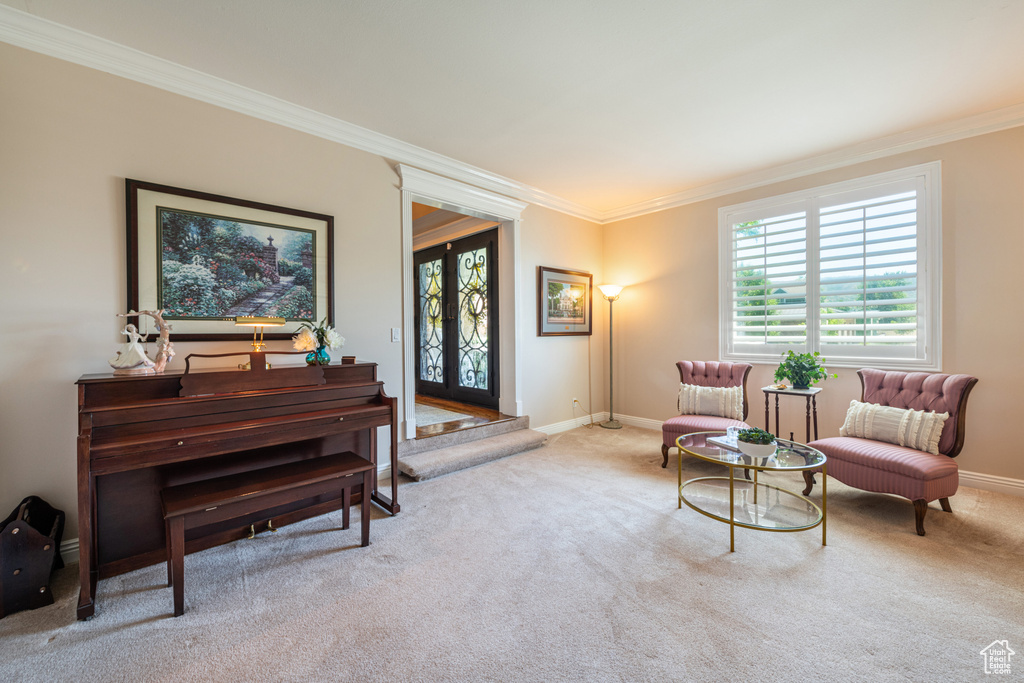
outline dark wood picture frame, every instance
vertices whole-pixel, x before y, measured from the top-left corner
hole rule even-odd
[[[539,266],[538,273],[537,311],[538,315],[538,336],[584,336],[592,334],[593,285],[593,275],[587,272]],[[566,295],[560,312],[548,307],[553,300],[551,296],[555,287],[560,287]],[[572,296],[576,291],[579,296]]]
[[[158,213],[165,211],[213,217],[218,220],[235,221],[248,225],[269,226],[273,229],[311,233],[312,262],[313,310],[310,319],[316,321],[326,318],[328,325],[334,326],[333,237],[333,216],[126,178],[125,183],[127,240],[127,305],[129,310],[152,310],[158,308],[162,298],[160,281],[162,251]],[[233,341],[252,336],[252,328],[234,327],[232,316],[190,317],[164,314],[165,319],[173,326],[172,336],[175,341]],[[290,323],[285,331],[274,333],[268,330],[263,338],[278,340],[290,339],[298,322],[304,318],[288,318]]]

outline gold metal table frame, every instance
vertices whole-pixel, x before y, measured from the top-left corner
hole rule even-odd
[[[679,457],[678,506],[681,510],[683,503],[700,514],[730,525],[730,552],[735,552],[735,527],[741,527],[766,531],[785,532],[805,531],[820,526],[822,531],[822,545],[826,546],[827,516],[827,486],[826,455],[800,442],[777,439],[778,453],[770,457],[753,457],[706,442],[709,437],[725,437],[722,432],[701,432],[679,436],[676,441]],[[822,477],[821,507],[805,496],[774,485],[758,482],[758,473],[762,471],[779,471],[800,472],[820,469]],[[682,457],[684,452],[705,461],[728,466],[729,477],[699,477],[682,482]],[[728,487],[728,515],[710,509],[707,501],[700,502],[687,499],[684,490],[689,487],[695,491],[721,493],[726,483]],[[753,481],[734,476],[736,469],[753,470]],[[782,499],[795,501],[805,506],[803,510],[782,506]],[[737,494],[739,488],[741,508],[747,519],[737,519]],[[796,519],[787,521],[777,513],[790,512]],[[774,491],[776,506],[772,506],[771,498]]]

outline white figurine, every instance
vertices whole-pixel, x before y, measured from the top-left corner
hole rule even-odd
[[[154,374],[155,363],[148,358],[140,342],[144,338],[139,334],[135,325],[127,324],[122,333],[127,335],[129,339],[109,362],[116,375]]]
[[[159,331],[159,336],[156,341],[157,351],[152,372],[159,374],[163,372],[167,363],[175,354],[172,343],[169,338],[171,326],[165,322],[162,316],[164,309],[158,310],[146,310],[137,312],[133,310],[126,314],[118,314],[118,317],[133,317],[145,315],[153,318]]]

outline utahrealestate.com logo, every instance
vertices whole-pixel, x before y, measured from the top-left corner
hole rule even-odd
[[[1010,648],[1007,640],[996,640],[989,645],[980,652],[984,659],[984,670],[986,674],[1011,674],[1011,666],[1010,659],[1016,653]]]

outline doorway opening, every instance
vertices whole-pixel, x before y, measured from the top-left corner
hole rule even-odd
[[[519,271],[521,220],[526,204],[475,185],[430,173],[405,164],[398,164],[396,169],[401,177],[402,213],[403,309],[403,362],[402,435],[405,440],[417,439],[416,416],[416,365],[417,359],[415,318],[418,306],[415,282],[414,252],[496,228],[501,267],[493,284],[500,295],[501,312],[493,311],[495,320],[500,319],[500,332],[494,340],[494,347],[500,351],[493,368],[498,398],[497,407],[505,416],[522,416],[522,327],[521,323],[524,280]]]
[[[474,427],[509,418],[498,411],[500,391],[499,316],[498,284],[499,263],[497,223],[413,202],[413,266],[416,416],[416,439]]]

